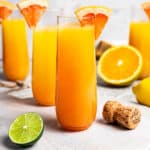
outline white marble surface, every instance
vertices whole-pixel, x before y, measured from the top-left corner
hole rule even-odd
[[[17,150],[17,149],[21,150],[21,148],[17,147],[10,142],[8,138],[8,129],[10,124],[15,117],[22,113],[29,112],[38,112],[43,117],[45,125],[45,129],[44,133],[42,137],[37,144],[30,148],[27,149],[32,150],[149,150],[150,148],[150,108],[137,104],[135,99],[131,91],[131,87],[121,88],[115,88],[102,86],[98,86],[98,109],[96,121],[93,124],[88,130],[80,132],[67,132],[62,130],[58,124],[56,119],[55,112],[55,107],[43,107],[37,106],[33,98],[23,99],[18,99],[7,95],[7,89],[0,89],[0,146],[0,150]],[[130,131],[119,127],[107,125],[101,117],[102,107],[107,99],[116,99],[120,101],[125,104],[129,104],[137,107],[141,110],[142,114],[142,120],[139,126],[134,130]]]

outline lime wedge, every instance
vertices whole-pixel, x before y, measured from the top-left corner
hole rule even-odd
[[[19,116],[13,121],[9,129],[9,137],[12,142],[16,144],[24,147],[33,145],[33,144],[39,140],[43,132],[44,128],[43,120],[39,114],[32,112],[28,112],[30,113],[26,113]]]

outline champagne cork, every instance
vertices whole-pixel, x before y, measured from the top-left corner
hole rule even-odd
[[[115,123],[115,122],[121,126],[124,127],[128,129],[135,129],[138,125],[141,119],[141,114],[140,110],[134,107],[130,106],[124,106],[120,103],[116,101],[109,101],[104,105],[103,112],[103,116],[105,120],[109,123]]]
[[[114,116],[115,112],[117,109],[118,108],[122,106],[121,103],[120,103],[116,101],[109,101],[104,105],[103,112],[103,116],[105,120],[109,123],[114,123]]]
[[[102,41],[97,45],[96,50],[96,58],[98,61],[100,57],[103,53],[105,51],[109,48],[111,48],[113,45],[105,41]]]
[[[118,108],[115,114],[115,118],[114,116],[116,122],[120,125],[126,128],[131,129],[135,129],[139,123],[141,119],[141,115],[140,111],[136,108],[135,107],[131,107],[127,106],[128,107],[122,107]]]

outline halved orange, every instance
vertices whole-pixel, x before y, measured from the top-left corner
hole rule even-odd
[[[16,7],[15,5],[10,2],[6,0],[0,0],[0,20],[6,19],[13,11]]]
[[[89,25],[94,25],[95,29],[95,38],[97,39],[101,33],[108,20],[110,15],[111,15],[112,11],[111,9],[103,6],[87,6],[79,8],[75,11],[75,13],[81,24],[82,25],[86,25],[91,24]]]
[[[141,72],[143,64],[143,59],[141,54],[138,50],[133,47],[129,46],[117,46],[119,47],[114,47],[109,49],[103,53],[98,63],[97,69],[98,73],[102,80],[104,80],[106,83],[114,85],[123,86],[128,85],[138,78],[138,77]]]
[[[150,2],[144,2],[142,5],[142,7],[149,19],[150,19]]]
[[[48,1],[46,0],[23,0],[17,4],[17,6],[20,10],[23,16],[25,17],[26,21],[30,28],[31,27],[35,27],[40,19],[40,18],[44,13],[48,6]]]

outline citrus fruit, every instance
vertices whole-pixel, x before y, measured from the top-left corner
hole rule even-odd
[[[144,78],[146,79],[142,80],[134,86],[133,86],[132,90],[135,95],[138,102],[144,105],[149,106],[150,106],[150,78]]]
[[[0,20],[6,19],[13,11],[16,7],[15,5],[10,2],[6,0],[1,0],[0,3]]]
[[[142,7],[149,19],[150,19],[150,2],[144,2],[142,5]]]
[[[13,121],[9,129],[9,137],[12,142],[18,145],[26,147],[26,146],[30,146],[34,144],[41,136],[43,132],[44,128],[43,120],[42,120],[41,116],[36,113],[32,112],[28,112],[30,113],[26,113],[19,116]]]
[[[121,86],[129,85],[131,82],[138,78],[139,75],[142,69],[143,61],[142,57],[139,51],[133,47],[129,46],[117,46],[119,47],[114,47],[110,48],[102,54],[102,55],[98,63],[97,70],[98,70],[98,74],[101,78],[103,80],[107,83],[109,84]]]
[[[20,10],[23,16],[25,17],[26,21],[30,28],[31,27],[35,27],[38,22],[48,6],[48,1],[46,0],[23,0],[17,4],[17,6]]]
[[[108,19],[112,12],[112,10],[106,7],[102,6],[87,6],[79,8],[75,11],[75,13],[81,24],[82,25],[94,25],[95,29],[95,38],[97,39],[102,31],[104,27],[108,20]]]

